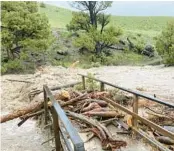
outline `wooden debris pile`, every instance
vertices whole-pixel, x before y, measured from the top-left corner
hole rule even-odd
[[[155,105],[151,107],[145,106],[146,110],[146,112],[148,115],[148,119],[162,126],[168,125],[169,126],[174,126],[174,112],[173,108],[171,108],[164,106],[159,105]]]
[[[127,145],[128,144],[124,141],[120,140],[115,140],[111,134],[106,127],[106,125],[117,119],[121,117],[124,117],[124,115],[120,113],[115,108],[111,107],[108,103],[103,100],[100,100],[101,96],[109,96],[109,92],[100,92],[96,91],[96,92],[87,93],[81,94],[81,93],[76,96],[70,100],[69,101],[59,104],[63,107],[67,114],[69,116],[74,120],[76,121],[76,124],[80,126],[80,131],[91,132],[92,132],[92,136],[89,137],[88,140],[95,136],[99,138],[101,142],[102,146],[103,149],[112,150],[118,149]]]
[[[124,117],[124,115],[120,113],[116,109],[106,102],[100,99],[101,96],[107,96],[110,94],[107,92],[97,92],[99,91],[87,93],[87,92],[82,93],[71,89],[67,90],[61,90],[60,93],[54,95],[55,98],[63,109],[65,110],[67,114],[71,119],[76,121],[76,124],[80,125],[81,129],[85,130],[88,129],[88,131],[92,132],[93,136],[94,138],[94,136],[98,137],[101,141],[102,147],[104,149],[108,149],[112,150],[120,148],[125,146],[128,144],[124,141],[120,140],[115,140],[107,129],[106,125],[112,122],[121,117]],[[12,120],[16,118],[20,118],[21,120],[18,124],[18,126],[20,126],[28,119],[35,116],[41,115],[44,111],[43,109],[44,105],[44,101],[42,100],[40,101],[33,101],[28,105],[13,112],[3,116],[1,116],[0,121],[2,123]],[[49,102],[48,101],[48,106],[51,107],[53,103]],[[38,92],[41,93],[41,91]],[[109,119],[110,121],[107,120]]]
[[[174,133],[174,112],[173,108],[165,107],[167,106],[157,105],[157,104],[150,107],[146,106],[145,105],[146,112],[148,115],[148,119],[159,125],[168,131]],[[153,138],[154,138],[161,143],[165,145],[171,150],[173,151],[174,149],[174,140],[173,140],[170,138],[162,135],[156,131],[151,128],[150,129],[146,129],[146,131],[150,133]]]
[[[79,125],[80,131],[89,132],[92,134],[87,140],[87,141],[95,136],[99,138],[101,142],[103,149],[112,150],[118,149],[127,145],[126,141],[120,140],[116,140],[111,134],[108,130],[106,126],[110,124],[123,127],[123,131],[120,132],[120,134],[130,134],[131,132],[130,130],[132,125],[130,119],[125,119],[128,121],[124,122],[124,114],[114,107],[108,102],[102,98],[106,97],[115,100],[111,94],[111,93],[104,91],[102,92],[98,91],[88,92],[84,91],[83,93],[72,89],[68,89],[66,90],[62,90],[58,93],[54,95],[54,97],[75,125]],[[1,116],[0,121],[2,123],[12,120],[16,118],[20,118],[22,120],[18,124],[19,127],[28,119],[32,117],[41,115],[45,111],[43,110],[44,104],[44,99],[36,101],[33,101],[28,105],[13,112],[7,115]],[[165,127],[166,123],[161,124],[161,121],[168,121],[172,123],[171,126],[173,126],[174,120],[173,115],[174,112],[169,109],[163,109],[163,112],[158,113],[154,109],[147,107],[145,108],[149,111],[147,113],[153,116],[158,118],[155,118],[149,119],[163,126],[169,131],[170,127],[166,126]],[[173,141],[161,135],[153,130],[148,128],[146,132],[150,131],[154,138],[160,142],[171,146],[168,147],[173,147],[174,143]],[[130,102],[131,98],[127,96],[122,98],[120,103],[126,106],[131,106]],[[35,90],[30,93],[32,99],[36,95],[43,92],[42,90]],[[52,103],[49,100],[48,105],[49,109],[52,107]],[[52,90],[60,89],[62,87],[55,87],[50,89]]]

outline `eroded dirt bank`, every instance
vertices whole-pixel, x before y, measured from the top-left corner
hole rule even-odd
[[[43,84],[47,84],[49,87],[67,84],[75,81],[82,80],[76,73],[85,73],[90,72],[95,74],[95,76],[106,81],[128,88],[134,89],[138,89],[146,93],[151,94],[155,94],[156,96],[172,103],[174,103],[174,67],[170,67],[166,68],[162,66],[148,66],[142,67],[120,66],[111,66],[107,67],[92,68],[86,70],[80,69],[68,69],[61,67],[46,67],[39,70],[33,75],[29,74],[23,75],[6,75],[2,76],[1,91],[1,114],[11,111],[30,102],[28,96],[29,91],[35,88],[42,89]],[[19,128],[16,126],[19,120],[15,120],[2,124],[1,123],[2,132],[1,136],[2,150],[4,151],[17,150],[15,151],[30,150],[43,150],[47,149],[44,145],[42,146],[40,145],[44,140],[40,130],[36,126],[36,122],[32,120],[27,121],[26,123]],[[8,80],[24,80],[32,82],[32,83],[17,82]]]

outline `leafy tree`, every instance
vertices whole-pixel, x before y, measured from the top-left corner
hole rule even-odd
[[[40,4],[40,7],[45,8],[46,8],[46,6],[42,1]]]
[[[47,17],[38,13],[38,3],[36,2],[13,2],[3,1],[5,2],[1,2],[1,6],[2,22],[1,26],[2,32],[2,50],[6,52],[8,59],[12,59],[13,60],[18,57],[20,57],[20,52],[25,50],[26,48],[30,48],[40,50],[46,50],[49,45],[49,38],[51,34],[50,28]]]
[[[73,17],[69,25],[67,25],[67,29],[78,33],[78,37],[75,40],[75,45],[82,48],[86,48],[89,50],[95,51],[97,53],[95,54],[100,54],[104,49],[105,48],[109,47],[117,43],[118,41],[117,37],[122,34],[122,30],[111,27],[106,28],[110,21],[110,15],[107,15],[102,12],[111,6],[112,2],[106,1],[80,1],[78,2],[72,2],[72,7],[74,7],[82,11],[78,12],[73,12]]]
[[[164,58],[164,63],[170,65],[174,65],[174,21],[168,23],[166,28],[162,31],[161,35],[157,38],[156,45],[157,51],[158,51],[161,56],[162,54],[163,60]]]

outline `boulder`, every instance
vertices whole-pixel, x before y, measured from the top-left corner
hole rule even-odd
[[[144,49],[141,53],[142,54],[150,57],[154,57],[154,52],[155,50],[153,46],[148,44],[149,45],[146,45]]]

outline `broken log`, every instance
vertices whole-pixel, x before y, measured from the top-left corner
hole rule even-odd
[[[20,117],[21,120],[22,118],[22,120],[26,118],[31,118],[31,117],[40,115],[45,112],[43,111],[45,110],[41,110],[35,113],[28,114]]]
[[[115,117],[119,117],[121,116],[117,113],[119,112],[111,111],[99,111],[97,112],[92,110],[92,111],[87,112],[83,113],[83,115],[92,116],[105,117],[110,117],[111,118]]]
[[[25,115],[29,113],[39,111],[43,106],[43,101],[39,101],[41,102],[34,102],[33,104],[33,102],[26,106],[20,109],[17,109],[19,110],[13,112],[6,115],[1,116],[0,121],[0,123],[5,123],[3,122],[9,121],[14,119]]]
[[[86,133],[91,131],[91,128],[86,128],[81,130],[77,131],[80,133]]]
[[[167,119],[165,120],[170,120],[174,121],[174,118],[172,117],[161,114],[156,113],[154,112],[155,113],[151,112],[146,112],[146,113],[157,117]]]
[[[35,113],[30,114],[22,116],[22,117],[19,118],[23,119],[18,123],[18,127],[19,127],[26,121],[30,118],[34,116],[37,116],[42,114],[43,112],[44,114],[44,110],[40,110],[42,111],[39,111]]]
[[[9,121],[14,119],[25,115],[32,112],[36,112],[40,110],[44,105],[44,101],[42,100],[43,101],[36,102],[32,102],[28,105],[21,108],[13,112],[3,116],[1,116],[0,121],[0,123],[5,123],[3,122]],[[80,99],[81,99],[87,94],[84,94],[80,96],[70,100],[64,103],[64,102],[60,104],[60,105],[64,107],[65,106],[70,105],[79,100]],[[48,101],[48,106],[50,106],[53,104],[49,102]],[[61,102],[63,101],[58,101]]]
[[[72,86],[82,83],[80,82],[76,82],[72,83],[60,86],[52,87],[49,89],[52,91],[58,90],[63,88],[74,87]],[[43,92],[43,90],[34,90],[29,93],[29,98],[31,98],[31,100],[34,96],[39,94]]]
[[[90,112],[100,112],[111,111],[107,108],[103,108],[99,107],[100,108],[95,108],[89,111],[82,113],[83,114]]]
[[[26,118],[22,120],[17,124],[18,126],[19,127],[30,118]]]
[[[51,138],[47,140],[40,145],[42,145],[54,139],[56,137],[51,137]]]
[[[90,118],[90,119],[83,115],[75,113],[68,111],[65,113],[70,116],[76,118],[74,119],[78,119],[84,122],[92,127],[91,130],[101,141],[103,150],[104,149],[113,149],[111,150],[122,148],[120,147],[124,147],[128,144],[124,141],[118,140],[114,140],[112,137],[112,136],[105,126],[101,124],[96,120]]]
[[[129,131],[118,131],[115,133],[119,134],[123,134],[130,135],[132,133]]]
[[[163,114],[156,111],[145,105],[144,106],[145,108],[153,112],[159,114]]]
[[[93,99],[98,99],[102,96],[108,96],[109,94],[109,92],[104,91],[102,92],[93,92],[89,94],[89,97]]]
[[[118,118],[114,117],[116,118],[113,118],[106,120],[101,121],[101,123],[103,123],[107,125],[108,124],[112,122],[113,121],[118,120]]]
[[[170,139],[169,137],[163,136],[158,136],[156,139],[161,143],[168,145],[174,145],[174,140]]]
[[[88,99],[84,100],[86,102],[86,105],[82,106],[84,107],[89,104],[93,102],[94,102],[98,103],[101,107],[105,107],[109,104],[108,103],[102,100],[94,99]]]
[[[86,92],[85,94],[83,94],[79,96],[68,101],[60,104],[62,106],[60,107],[64,107],[70,105],[71,105],[76,102],[81,100],[88,95],[87,94]]]
[[[88,142],[89,141],[95,136],[94,133],[91,133],[87,138],[84,143]]]
[[[20,82],[29,83],[33,84],[34,82],[22,80],[9,79],[5,79],[12,82]]]
[[[124,120],[120,119],[117,121],[113,121],[115,122],[119,125],[121,125],[124,129],[129,130],[132,128],[128,126],[130,125],[128,125],[124,122],[122,121]]]
[[[101,108],[101,107],[98,103],[94,102],[92,103],[91,103],[86,107],[81,110],[81,112],[86,112],[97,108]]]

